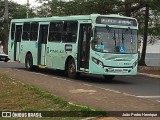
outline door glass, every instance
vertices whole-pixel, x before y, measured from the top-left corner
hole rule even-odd
[[[20,45],[22,33],[22,25],[16,25],[15,37],[14,46],[14,58],[15,62],[17,60],[19,60],[20,49]]]
[[[48,30],[48,25],[43,25],[41,28],[41,43],[43,44],[47,44]]]
[[[80,52],[80,58],[79,56],[80,60],[79,59],[80,62],[80,67],[83,68],[89,68],[89,61],[90,47],[90,41],[91,37],[90,36],[91,28],[91,24],[81,24],[80,29],[80,39],[79,44],[80,42],[80,50],[79,48]]]
[[[48,25],[40,25],[39,35],[38,48],[38,64],[46,65],[45,64],[45,53],[47,41],[48,33]]]

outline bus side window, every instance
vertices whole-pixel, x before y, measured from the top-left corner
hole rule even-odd
[[[55,41],[59,41],[60,43],[61,39],[62,29],[63,23],[61,22],[51,22],[50,25],[49,32],[49,36],[48,41],[52,42]]]
[[[21,38],[22,30],[22,26],[20,25],[16,25],[16,27],[15,40],[17,42],[21,42]]]
[[[36,23],[31,23],[31,27],[30,38],[31,41],[36,41],[37,40],[38,32],[38,28],[39,24],[35,22]]]
[[[15,23],[12,23],[11,28],[11,40],[14,40],[15,32]]]
[[[68,22],[64,22],[63,28],[63,32],[62,41],[65,42],[76,42],[77,36],[78,22],[76,21],[66,21]]]
[[[28,22],[26,23],[24,23],[23,27],[23,31],[22,40],[26,40],[26,41],[30,39],[30,23]]]

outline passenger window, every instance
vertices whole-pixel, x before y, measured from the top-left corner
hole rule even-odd
[[[16,25],[16,27],[15,40],[17,42],[21,42],[21,38],[22,30],[22,25]]]
[[[39,24],[35,22],[36,23],[31,23],[31,27],[30,38],[31,41],[36,41],[37,40],[38,32],[38,28]]]
[[[22,40],[26,40],[26,41],[30,39],[30,23],[24,23],[23,27],[23,31]]]
[[[66,21],[65,23],[64,21],[63,30],[62,41],[65,42],[76,42],[77,36],[78,22],[76,21]]]
[[[51,22],[50,25],[49,32],[49,36],[48,41],[52,41],[50,42],[57,41],[61,41],[62,32],[62,28],[63,24],[62,22]]]

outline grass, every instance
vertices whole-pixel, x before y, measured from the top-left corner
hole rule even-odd
[[[60,111],[61,116],[64,116],[66,117],[54,117],[54,119],[55,120],[63,119],[66,120],[74,120],[81,119],[82,117],[77,117],[76,117],[75,113],[77,114],[77,116],[80,114],[82,115],[83,113],[83,118],[89,116],[87,115],[96,116],[101,114],[107,114],[105,113],[100,111],[94,112],[92,111],[96,111],[88,107],[79,105],[71,104],[64,100],[48,92],[36,87],[25,84],[21,82],[8,77],[5,75],[1,75],[0,73],[0,111],[30,111],[28,112],[35,111]],[[67,112],[66,111],[74,111],[72,112],[68,112],[72,117],[66,116]],[[6,120],[6,118],[0,118],[0,120],[2,119]],[[53,119],[53,118],[44,118],[47,119]],[[73,112],[75,111],[80,111],[80,112]]]

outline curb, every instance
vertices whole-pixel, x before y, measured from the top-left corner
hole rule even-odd
[[[160,67],[154,66],[138,66],[138,70],[160,70]]]
[[[150,77],[159,78],[160,78],[160,75],[149,74],[145,73],[138,73],[138,75],[142,75]]]

